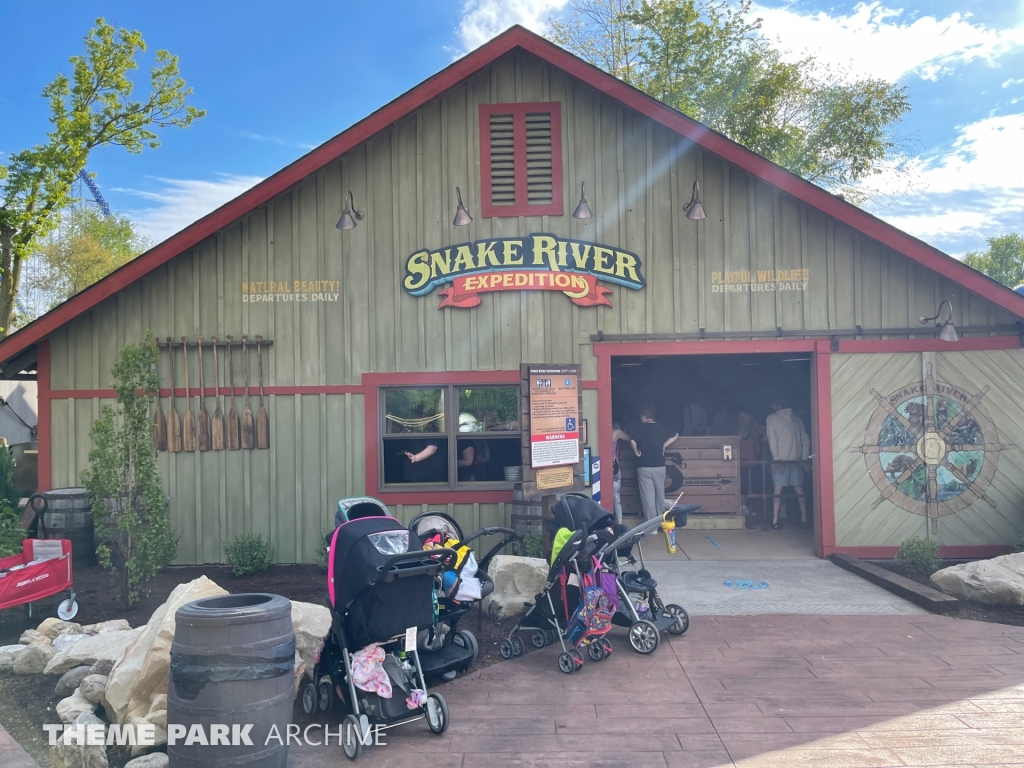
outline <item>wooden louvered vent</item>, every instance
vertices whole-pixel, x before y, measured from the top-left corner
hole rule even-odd
[[[528,215],[563,215],[563,203],[561,157],[560,104],[556,102],[542,103],[502,104],[480,105],[482,191],[482,215],[486,217],[506,217]]]

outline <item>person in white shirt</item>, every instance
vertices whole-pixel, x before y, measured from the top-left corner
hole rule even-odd
[[[806,502],[803,488],[804,476],[800,462],[808,460],[810,453],[810,439],[802,420],[781,398],[776,398],[772,404],[773,413],[766,418],[766,433],[773,462],[771,470],[774,484],[774,512],[772,528],[777,529],[782,527],[779,521],[782,489],[787,486],[793,487],[798,499],[801,515],[800,528],[810,528],[807,517]]]

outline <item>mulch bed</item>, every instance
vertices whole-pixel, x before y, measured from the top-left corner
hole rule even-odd
[[[998,606],[970,600],[961,600],[961,606],[958,612],[949,614],[955,618],[1020,626],[1024,626],[1024,607],[1014,606]],[[893,560],[873,560],[873,564],[916,582],[934,588],[928,577],[910,571],[900,562]],[[943,562],[942,568],[961,563],[962,561]]]
[[[204,575],[231,593],[256,592],[276,593],[297,601],[327,605],[326,576],[318,567],[310,565],[277,565],[262,573],[245,577],[234,577],[229,566],[174,566],[166,569],[152,582],[150,594],[131,609],[125,609],[113,596],[108,573],[97,566],[75,568],[74,585],[80,609],[74,621],[84,624],[124,618],[134,627],[144,625],[175,587]],[[41,766],[49,765],[48,745],[41,724],[60,722],[55,710],[57,700],[54,690],[59,677],[54,675],[16,675],[3,672],[0,676],[0,722]],[[458,627],[474,632],[479,643],[479,655],[472,668],[476,670],[502,660],[497,646],[515,625],[516,619],[498,619],[475,610],[464,616]],[[57,604],[67,596],[65,592],[33,605],[33,615],[30,621],[20,607],[0,612],[0,645],[16,644],[24,630],[38,626],[45,618],[56,615]],[[128,750],[112,747],[107,751],[111,768],[120,768],[129,758]],[[309,720],[297,701],[293,722],[303,723]],[[526,654],[532,650],[528,633],[523,636]],[[331,713],[330,720],[340,719],[336,713]],[[313,718],[323,723],[323,715]]]

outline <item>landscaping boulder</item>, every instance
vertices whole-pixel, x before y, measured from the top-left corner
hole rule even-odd
[[[51,659],[57,655],[57,651],[49,645],[37,644],[30,644],[19,654],[13,665],[12,670],[17,674],[36,674],[44,672]]]
[[[544,559],[506,555],[495,555],[487,571],[494,583],[494,592],[483,600],[483,609],[489,613],[505,618],[521,614],[525,609],[525,603],[534,601],[535,597],[544,588],[549,568]]]
[[[0,647],[0,671],[11,671],[18,657],[25,651],[27,646],[19,644]]]
[[[82,628],[80,624],[73,622],[64,621],[58,618],[51,617],[46,619],[37,627],[37,631],[51,640],[62,634],[82,634]]]
[[[82,696],[89,701],[98,704],[102,703],[102,698],[108,682],[108,677],[104,675],[98,675],[88,674],[82,680],[78,689]]]
[[[54,638],[50,644],[59,652],[65,651],[72,646],[78,643],[88,639],[91,635],[83,634],[62,634]]]
[[[81,683],[89,674],[90,670],[90,666],[80,666],[72,669],[62,675],[55,688],[55,695],[62,699],[72,695],[75,690],[78,689]]]
[[[24,644],[29,644],[35,642],[42,642],[49,644],[51,640],[37,630],[33,629],[29,629],[24,631],[19,639],[19,643]]]
[[[82,629],[85,634],[94,635],[115,631],[126,631],[132,629],[128,621],[124,619],[117,619],[82,626]]]
[[[115,662],[123,656],[127,647],[139,635],[141,630],[107,632],[101,635],[89,636],[54,656],[44,669],[47,674],[61,674],[77,666],[91,665],[102,659],[107,659]]]
[[[111,671],[103,699],[104,707],[112,722],[137,724],[150,723],[156,725],[156,744],[166,743],[166,697],[169,671],[170,651],[175,629],[175,612],[182,606],[195,600],[229,594],[206,576],[201,576],[197,580],[177,586],[165,602],[154,612],[146,626],[139,629],[137,637]],[[119,633],[107,633],[94,639],[101,640]]]
[[[169,762],[168,754],[161,752],[154,752],[132,759],[125,764],[124,768],[168,768]]]
[[[105,745],[88,745],[85,738],[75,738],[76,734],[72,731],[65,731],[58,739],[57,744],[49,750],[53,768],[108,768],[108,764]],[[91,712],[83,712],[72,724],[85,727],[91,725],[105,725]],[[106,730],[104,726],[104,735]]]
[[[85,712],[94,713],[96,708],[96,704],[86,699],[77,689],[72,695],[59,701],[56,706],[56,711],[60,720],[66,724],[74,723],[79,716]]]
[[[113,668],[115,662],[108,659],[101,659],[93,664],[90,670],[90,674],[93,675],[109,676]]]
[[[955,597],[997,605],[1024,606],[1024,553],[1017,553],[950,567],[938,571],[931,576],[931,580],[940,590]]]
[[[291,615],[296,641],[297,660],[295,670],[296,679],[301,680],[307,670],[311,674],[331,624],[331,612],[326,606],[302,602],[292,601]]]

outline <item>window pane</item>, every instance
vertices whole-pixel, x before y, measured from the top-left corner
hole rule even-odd
[[[445,433],[444,410],[444,389],[387,389],[385,393],[385,434],[424,433]]]
[[[519,387],[482,387],[462,388],[458,389],[459,407],[459,432],[500,432],[519,431],[518,405],[519,399]]]
[[[521,439],[517,437],[488,438],[490,439],[461,437],[457,440],[458,478],[459,483],[504,481],[504,466],[521,466]]]
[[[439,483],[448,484],[448,440],[444,437],[389,438],[383,441],[384,484],[410,484]],[[420,457],[417,461],[411,461],[414,456]]]

